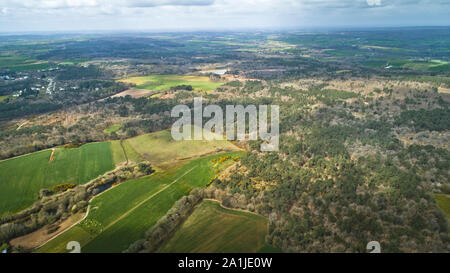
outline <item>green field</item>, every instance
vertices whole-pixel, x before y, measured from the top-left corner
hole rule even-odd
[[[112,152],[113,162],[117,165],[121,163],[126,162],[127,159],[124,153],[124,151],[120,143],[120,140],[115,140],[117,141],[111,141],[111,148]]]
[[[48,69],[51,65],[47,62],[43,62],[32,60],[28,60],[23,58],[17,57],[3,57],[5,58],[0,58],[0,68],[7,69],[11,70],[9,71],[20,72],[29,70],[33,70]]]
[[[123,125],[121,124],[113,124],[103,131],[104,133],[109,135],[113,133],[116,133],[123,128]]]
[[[126,158],[127,157],[129,161],[137,163],[142,161],[144,160],[142,156],[130,145],[128,141],[123,141],[122,144],[126,154]],[[148,150],[151,147],[147,147]]]
[[[16,212],[33,204],[37,199],[39,190],[43,188],[50,188],[55,185],[67,183],[80,184],[85,183],[115,167],[112,157],[111,144],[107,142],[102,143],[97,143],[87,144],[80,147],[71,149],[59,148],[55,149],[53,160],[50,160],[52,150],[46,150],[7,160],[0,162],[0,171],[2,179],[0,181],[0,215],[9,212]]]
[[[197,76],[175,75],[151,75],[153,76],[138,77],[134,77],[120,80],[122,82],[135,84],[137,89],[144,89],[157,91],[164,90],[168,90],[172,87],[183,85],[190,85],[195,89],[193,90],[211,91],[222,85],[223,83],[211,81],[208,76]]]
[[[119,141],[112,141],[112,151],[114,163],[118,164],[122,162],[126,162],[127,157],[130,162],[139,162],[147,160],[156,166],[161,167],[173,164],[185,160],[220,152],[229,152],[239,150],[236,146],[227,141],[202,141],[198,140],[186,141],[174,141],[169,130],[166,130],[143,135],[128,139],[122,141],[122,147]]]
[[[30,70],[48,69],[51,65],[46,61],[42,61],[24,56],[20,55],[7,55],[5,56],[0,56],[0,69],[7,69],[11,71],[18,72]]]
[[[417,61],[405,59],[399,59],[397,60],[376,60],[362,63],[366,66],[375,67],[379,67],[392,66],[395,68],[401,68],[419,71],[429,71],[442,72],[449,71],[449,63],[445,61],[439,60],[421,61]]]
[[[237,150],[236,146],[227,141],[208,141],[204,140],[178,141],[173,140],[170,131],[165,130],[128,139],[124,143],[128,157],[139,157],[134,154],[136,153],[141,157],[156,165],[169,164],[183,159],[187,159],[200,156],[211,153],[233,151]]]
[[[450,219],[450,195],[442,194],[435,194],[435,198],[438,205],[444,212],[447,218]]]
[[[202,202],[175,233],[171,239],[161,248],[159,252],[170,253],[238,253],[277,252],[274,248],[270,249],[265,243],[265,237],[268,231],[268,224],[267,219],[261,216],[249,213],[222,208],[218,202],[206,200]]]
[[[129,145],[129,144],[126,140],[122,141],[121,145],[121,141],[117,140],[111,142],[112,153],[113,155],[113,160],[116,165],[126,162],[128,158],[128,163],[138,163],[144,160],[139,153],[136,152],[133,147]]]
[[[448,62],[443,61],[439,60],[430,60],[432,61],[416,62],[410,62],[403,65],[402,67],[405,68],[413,70],[418,70],[422,71],[431,70],[429,71],[435,70],[444,69],[446,66],[448,70]]]
[[[30,70],[41,70],[50,68],[50,67],[49,63],[45,62],[37,62],[39,63],[26,64],[22,65],[18,65],[10,67],[8,69],[15,72],[20,72]]]
[[[37,252],[66,252],[65,247],[69,241],[77,241],[81,243],[83,252],[122,252],[133,242],[144,237],[144,233],[162,217],[173,205],[179,199],[190,192],[193,188],[204,187],[214,175],[216,170],[225,168],[234,162],[229,160],[216,167],[210,160],[229,154],[221,154],[193,160],[186,164],[168,169],[146,177],[125,182],[99,196],[92,201],[89,216],[81,223],[40,248]],[[241,153],[231,153],[232,156],[239,156]]]
[[[61,65],[74,65],[86,62],[88,62],[91,60],[89,59],[69,59],[59,63]]]

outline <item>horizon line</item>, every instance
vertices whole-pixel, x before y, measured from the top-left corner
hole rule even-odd
[[[417,25],[377,26],[350,26],[316,26],[294,27],[259,27],[237,28],[215,28],[217,29],[210,28],[204,29],[200,28],[184,29],[171,28],[163,29],[103,29],[81,30],[34,30],[12,31],[0,31],[0,36],[14,36],[35,34],[35,35],[58,34],[92,34],[125,33],[185,33],[208,32],[214,33],[227,32],[244,32],[257,31],[261,32],[280,31],[280,32],[287,31],[340,31],[363,30],[392,29],[413,29],[428,28],[426,29],[435,28],[450,28],[450,25]]]

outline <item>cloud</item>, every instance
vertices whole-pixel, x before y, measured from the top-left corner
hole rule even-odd
[[[230,8],[238,10],[245,6],[249,11],[265,9],[296,9],[300,8],[305,9],[360,9],[370,7],[375,7],[390,6],[397,7],[409,5],[421,5],[446,6],[450,4],[450,0],[0,0],[0,8],[49,9],[61,9],[94,8],[114,7],[118,9],[125,8],[152,8],[169,6],[174,7],[204,7],[209,6]]]
[[[381,4],[381,0],[367,0],[367,4],[370,6],[380,6]]]
[[[322,26],[347,26],[376,25],[450,25],[450,0],[0,0],[0,26],[5,26],[9,29],[51,29],[56,28],[64,30],[68,28],[95,29],[140,28],[157,29],[176,28],[222,28],[283,27]]]
[[[125,1],[127,2],[126,6],[129,7],[148,7],[169,6],[209,6],[214,4],[214,0],[134,0],[130,1]]]
[[[205,6],[214,4],[214,0],[0,0],[0,6],[9,6],[13,8],[54,9],[62,9],[85,8],[92,8],[96,7],[101,8],[110,6],[114,6],[118,8],[125,7],[138,7],[140,8],[166,6]]]

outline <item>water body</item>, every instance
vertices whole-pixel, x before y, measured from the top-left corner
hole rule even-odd
[[[201,72],[204,74],[212,73],[218,75],[223,75],[229,70],[225,69],[219,69],[215,70],[211,70]]]

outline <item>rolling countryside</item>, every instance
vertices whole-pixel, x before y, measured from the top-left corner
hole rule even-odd
[[[123,257],[135,254],[152,270],[161,267],[171,271],[214,272],[264,271],[285,272],[279,267],[303,268],[303,261],[334,266],[328,257],[320,257],[322,264],[295,254],[318,253],[450,253],[450,15],[450,0],[319,0],[131,0],[44,0],[0,1],[0,259],[22,253],[52,253],[121,254],[117,260],[94,256],[98,265],[113,262],[128,265]],[[38,255],[54,259],[54,255]]]

